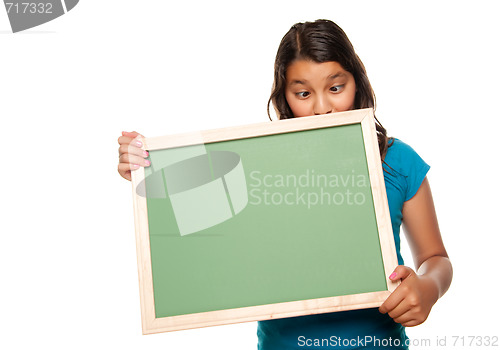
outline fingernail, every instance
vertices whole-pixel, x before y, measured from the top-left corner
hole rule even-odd
[[[142,142],[136,140],[135,143],[136,146],[138,147],[142,147]]]
[[[149,160],[145,160],[146,164],[146,166],[150,166],[151,162]]]
[[[396,271],[395,273],[394,271],[389,277],[390,279],[394,279],[397,275]]]
[[[139,167],[139,165],[137,164],[131,164],[131,167],[134,169],[138,169]]]
[[[148,157],[149,155],[150,154],[146,151],[143,151],[143,153],[144,157]]]

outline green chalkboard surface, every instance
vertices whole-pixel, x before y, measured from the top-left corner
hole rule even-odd
[[[308,118],[322,118],[333,125],[314,128],[303,122],[276,133],[231,139],[227,128],[218,142],[198,134],[202,142],[149,150],[152,166],[144,170],[142,178],[135,179],[135,196],[145,203],[143,212],[142,237],[149,242],[138,242],[138,246],[148,245],[146,268],[150,304],[156,326],[146,326],[143,319],[143,332],[148,333],[287,316],[297,312],[303,314],[370,306],[381,301],[390,290],[386,274],[387,268],[381,241],[387,237],[391,248],[392,231],[381,235],[380,229],[389,226],[378,224],[376,196],[384,198],[380,184],[381,169],[375,177],[367,154],[376,154],[374,141],[366,142],[366,134],[374,136],[374,130],[365,130],[373,121],[371,110],[362,110],[364,114],[349,112],[337,120],[334,115]],[[346,296],[370,296],[376,297],[370,301],[345,299]],[[391,250],[390,267],[397,266]],[[279,307],[283,305],[286,311],[280,314]]]

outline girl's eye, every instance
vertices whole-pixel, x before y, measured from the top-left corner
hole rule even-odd
[[[296,93],[296,97],[297,96],[300,98],[306,98],[308,97],[310,93],[307,91],[302,91],[304,92],[300,92]]]
[[[330,91],[331,91],[335,93],[338,93],[342,91],[344,87],[344,85],[337,85],[332,87],[331,86]]]

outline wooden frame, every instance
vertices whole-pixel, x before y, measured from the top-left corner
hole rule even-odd
[[[387,290],[375,292],[272,304],[206,312],[168,317],[156,318],[153,291],[151,256],[146,198],[137,195],[137,187],[145,178],[144,167],[132,172],[133,197],[135,222],[142,322],[142,332],[146,334],[244,322],[339,311],[380,306],[396,287],[397,283],[390,281],[388,277],[398,264],[396,254],[388,205],[372,108],[327,115],[284,120],[191,133],[143,139],[144,150],[154,150],[191,145],[201,142],[208,143],[247,138],[306,130],[353,124],[361,124],[373,199],[387,286]]]

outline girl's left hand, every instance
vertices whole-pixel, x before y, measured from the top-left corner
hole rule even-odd
[[[406,327],[410,327],[418,325],[424,322],[427,318],[432,307],[439,298],[439,292],[438,287],[432,279],[422,275],[417,275],[414,270],[408,267],[399,265],[389,277],[392,281],[401,280],[401,283],[379,308],[380,313],[388,313],[391,318],[396,322],[401,324]]]

